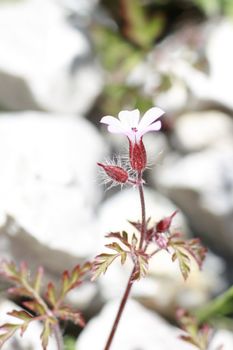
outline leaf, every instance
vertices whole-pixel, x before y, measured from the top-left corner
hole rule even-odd
[[[13,310],[13,311],[6,313],[9,315],[17,318],[24,321],[32,321],[30,320],[34,317],[32,315],[27,312],[23,310],[17,311],[19,310]]]
[[[172,261],[174,261],[177,259],[178,259],[179,267],[184,279],[186,280],[188,278],[190,271],[190,266],[189,268],[190,261],[189,257],[179,249],[180,248],[175,247],[175,252],[172,257]]]
[[[55,320],[51,318],[47,318],[44,323],[44,325],[40,338],[41,338],[43,350],[46,350],[48,345],[49,337],[51,336],[53,329],[52,331],[52,326],[54,325],[56,321]]]
[[[68,307],[67,306],[63,306],[63,307],[56,310],[56,316],[61,319],[65,321],[71,321],[75,324],[80,326],[83,327],[85,326],[85,322],[83,317],[80,312],[74,311]]]
[[[43,315],[47,312],[46,311],[42,305],[38,302],[35,300],[30,300],[28,301],[23,301],[23,303],[22,304],[31,311],[37,314],[38,315]]]
[[[106,247],[113,250],[115,250],[117,252],[121,259],[121,264],[124,264],[126,260],[127,256],[127,252],[122,249],[118,243],[114,242],[110,244],[107,244]]]
[[[191,256],[195,259],[200,269],[201,267],[206,254],[206,248],[202,247],[199,239],[195,239],[187,240],[182,239],[180,233],[176,233],[172,235],[171,235],[168,240],[168,246],[172,247],[174,251],[173,255],[172,256],[172,261],[178,260],[180,270],[185,280],[188,278],[190,271],[190,266],[191,262],[190,258]]]
[[[17,311],[19,310],[14,310],[10,312],[8,312],[8,315],[15,317],[23,321],[24,322],[20,324],[18,328],[20,328],[21,332],[21,336],[23,335],[27,328],[29,324],[33,319],[33,316],[27,312],[23,310]]]
[[[107,254],[103,253],[97,256],[96,256],[93,267],[93,277],[90,279],[93,281],[97,279],[101,274],[105,274],[108,268],[111,264],[118,256],[118,254]]]
[[[79,265],[75,266],[71,273],[70,274],[67,270],[63,272],[62,277],[62,286],[60,295],[59,299],[64,298],[67,293],[71,290],[76,287],[82,282],[82,278],[91,268],[91,264],[88,262],[81,266]]]
[[[134,254],[133,260],[135,263],[135,271],[133,275],[132,280],[139,280],[147,275],[148,271],[149,256],[145,253],[142,251],[136,251],[135,256]]]
[[[127,247],[130,248],[131,246],[128,240],[128,235],[126,231],[121,232],[123,233],[117,232],[112,232],[109,234],[105,236],[108,238],[115,238],[119,240]]]
[[[42,279],[44,275],[44,271],[43,267],[39,267],[37,271],[33,285],[33,289],[38,293],[40,293]]]
[[[8,339],[11,338],[18,329],[21,326],[18,324],[13,324],[7,323],[0,326],[0,330],[6,331],[4,333],[0,334],[0,349]]]
[[[54,306],[55,306],[57,298],[56,300],[56,296],[55,288],[54,284],[51,282],[49,282],[47,288],[46,294],[46,298],[51,305]]]

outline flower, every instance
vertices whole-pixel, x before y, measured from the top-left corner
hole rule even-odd
[[[138,109],[130,111],[124,110],[126,111],[121,111],[118,115],[118,119],[112,116],[104,116],[100,122],[108,125],[108,131],[112,133],[116,133],[125,135],[133,143],[139,143],[142,138],[142,136],[148,132],[152,131],[156,131],[160,130],[161,126],[161,122],[156,119],[160,118],[165,112],[163,110],[157,107],[153,107],[146,112],[143,116],[139,122],[140,117],[140,113]]]

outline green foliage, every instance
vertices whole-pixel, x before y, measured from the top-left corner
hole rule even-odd
[[[30,271],[25,263],[21,263],[19,269],[14,262],[7,262],[5,261],[1,263],[1,274],[16,285],[8,290],[13,294],[28,299],[23,302],[28,311],[22,310],[18,311],[14,310],[8,313],[10,315],[16,318],[21,323],[13,324],[6,323],[0,327],[3,332],[0,336],[0,346],[4,344],[17,330],[20,330],[22,336],[31,321],[40,320],[44,326],[41,335],[41,343],[44,350],[46,350],[50,335],[57,329],[59,320],[69,320],[82,327],[84,326],[84,321],[82,315],[78,311],[71,308],[65,304],[65,299],[68,293],[82,283],[82,281],[85,275],[90,269],[91,265],[87,263],[82,266],[78,265],[70,272],[66,271],[62,274],[60,287],[56,288],[52,282],[48,283],[44,298],[41,294],[43,277],[44,272],[42,268],[39,268],[36,273],[34,278],[30,276]]]
[[[64,339],[64,350],[74,350],[76,349],[75,345],[76,347],[76,339],[73,337],[69,336],[65,336]]]
[[[226,317],[232,318],[233,310],[233,287],[232,285],[229,289],[211,301],[207,304],[198,309],[195,314],[199,322],[206,322],[206,321],[210,322],[218,320],[219,318],[223,319],[224,317],[228,318]],[[232,327],[232,323],[231,321],[231,325]]]
[[[180,233],[175,233],[170,236],[168,240],[168,247],[169,247],[173,248],[172,261],[178,260],[179,265],[182,275],[185,280],[188,278],[190,271],[190,266],[191,262],[190,257],[193,257],[197,264],[198,264],[199,268],[201,268],[203,262],[206,254],[206,248],[205,248],[200,244],[200,240],[198,239],[194,239],[186,240],[182,239]]]
[[[97,256],[94,261],[93,268],[93,275],[92,280],[94,280],[106,272],[108,268],[116,258],[120,257],[121,263],[122,264],[126,263],[125,262],[128,255],[131,259],[135,268],[132,280],[138,280],[146,276],[148,269],[148,265],[149,255],[144,252],[139,246],[138,239],[134,233],[130,241],[128,235],[125,231],[121,232],[113,232],[107,235],[107,238],[115,238],[119,242],[114,242],[104,245],[108,248],[116,252],[112,254],[103,253]],[[123,244],[123,248],[119,243]]]
[[[232,0],[193,0],[195,4],[201,8],[204,11],[207,16],[212,16],[216,15],[223,14],[227,16],[233,16],[233,4]]]

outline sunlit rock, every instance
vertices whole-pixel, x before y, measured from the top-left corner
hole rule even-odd
[[[102,88],[102,81],[100,69],[92,56],[90,44],[84,34],[70,25],[65,17],[65,12],[55,1],[41,0],[26,0],[14,2],[3,2],[0,7],[0,40],[1,46],[0,69],[0,107],[10,110],[44,110],[48,111],[84,113],[89,110]]]

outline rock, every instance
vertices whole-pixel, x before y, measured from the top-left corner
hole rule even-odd
[[[216,250],[222,254],[232,256],[233,250],[233,242],[232,238],[233,226],[233,151],[232,142],[223,140],[218,146],[181,158],[173,155],[167,158],[157,172],[155,178],[157,186],[186,213],[193,228],[198,235],[208,240]]]
[[[147,310],[134,301],[129,300],[127,304],[117,331],[114,338],[111,349],[115,350],[119,349],[124,350],[153,350],[151,349],[164,350],[176,349],[183,350],[194,350],[194,347],[180,340],[178,336],[182,332],[171,326],[160,317],[157,315]],[[104,346],[120,302],[118,299],[113,302],[109,302],[98,315],[89,322],[82,332],[77,341],[76,348],[78,350],[84,350],[89,349],[102,350]]]
[[[230,116],[220,112],[216,111],[209,111],[203,112],[195,112],[184,114],[177,119],[175,125],[174,132],[175,146],[180,150],[184,152],[193,152],[198,151],[216,144],[224,139],[231,139],[233,135],[233,122]]]
[[[7,341],[4,346],[4,350],[41,350],[42,346],[40,340],[40,335],[42,332],[42,325],[37,321],[33,321],[28,327],[22,338],[19,331],[16,332],[14,336]],[[0,325],[3,325],[5,323],[19,323],[17,318],[7,315],[7,311],[8,312],[15,310],[20,310],[22,309],[12,302],[5,300],[0,300]],[[47,350],[56,350],[57,346],[54,337],[52,336],[49,341]]]
[[[57,273],[70,268],[94,255],[97,239],[95,221],[95,209],[101,198],[101,192],[96,183],[96,176],[97,170],[96,161],[101,158],[105,152],[102,140],[95,128],[88,122],[80,118],[76,119],[67,115],[50,115],[43,113],[31,112],[27,113],[4,114],[0,118],[0,159],[2,170],[0,174],[0,193],[1,233],[0,238],[2,243],[1,254],[6,257],[9,255],[17,260],[25,259],[31,261],[32,266],[42,263],[50,272]]]
[[[171,256],[166,252],[159,252],[150,262],[149,275],[142,281],[134,284],[132,292],[132,296],[151,309],[156,310],[170,316],[174,313],[174,309],[179,305],[185,307],[195,307],[199,306],[207,301],[213,293],[217,293],[226,285],[221,276],[225,266],[221,260],[215,257],[209,258],[211,263],[206,262],[206,266],[203,271],[199,271],[195,263],[193,262],[190,276],[187,282],[184,282],[177,264],[171,261]],[[102,247],[108,242],[103,236],[109,232],[126,230],[130,235],[135,231],[127,220],[136,221],[140,219],[140,211],[139,196],[136,190],[132,189],[126,189],[119,193],[114,195],[104,202],[100,208],[99,215],[100,220],[99,227],[101,245],[97,248],[98,254],[108,251]],[[109,268],[106,274],[98,279],[103,297],[106,301],[121,295],[130,275],[132,268],[131,262],[127,263],[122,267],[119,261],[115,261]],[[147,217],[151,217],[154,223],[162,218],[171,214],[176,208],[172,202],[155,192],[147,188],[145,193]],[[178,213],[175,217],[173,223],[173,227],[188,235],[189,231],[182,214]],[[214,264],[215,269],[211,268]]]
[[[228,109],[233,110],[233,107],[231,91],[231,84],[233,77],[232,61],[233,55],[231,48],[228,44],[230,41],[233,34],[233,24],[225,19],[223,20],[213,23],[209,27],[208,33],[206,37],[205,53],[208,64],[208,74],[194,67],[189,61],[181,60],[179,62],[175,62],[172,69],[177,79],[182,80],[190,91],[193,97],[199,101],[199,106],[202,102],[221,105]]]
[[[0,5],[0,40],[2,53],[0,59],[0,104],[2,108],[13,110],[42,110],[68,113],[72,112],[84,114],[91,108],[94,101],[101,91],[102,87],[102,75],[99,67],[92,57],[91,47],[83,33],[72,27],[65,19],[65,14],[55,1],[39,0],[23,0],[12,4],[7,2]]]
[[[217,331],[211,343],[211,345],[210,350],[214,350],[219,348],[217,347],[223,346],[222,350],[231,350],[233,347],[233,332],[232,332],[228,330],[222,329],[218,331]]]

